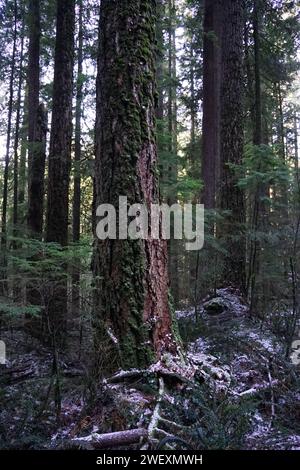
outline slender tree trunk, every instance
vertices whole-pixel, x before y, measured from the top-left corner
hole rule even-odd
[[[264,210],[262,200],[265,193],[265,189],[261,182],[258,181],[254,196],[253,204],[252,223],[253,240],[250,244],[249,267],[249,271],[247,285],[247,289],[250,300],[250,314],[255,313],[258,307],[257,302],[258,301],[256,289],[257,277],[259,273],[260,265],[260,252],[261,248],[258,238],[258,231],[263,229],[264,216],[263,212]],[[260,47],[261,9],[260,0],[254,0],[253,25],[254,49],[254,66],[255,88],[254,118],[253,143],[257,147],[262,145],[262,97],[261,84]],[[257,163],[257,170],[260,172],[264,171],[264,162],[260,159]]]
[[[75,8],[75,4],[74,0],[58,0],[57,5],[57,27],[55,53],[55,63],[52,116],[51,133],[49,157],[48,192],[47,211],[47,217],[46,238],[48,242],[56,242],[66,247],[68,241],[68,218],[69,196],[69,187],[71,156],[72,128],[72,104],[73,82],[74,50]]]
[[[47,116],[45,111],[43,105],[39,105],[40,81],[40,4],[39,0],[30,0],[29,5],[29,28],[30,32],[29,49],[28,80],[28,143],[29,147],[28,160],[29,164],[28,183],[28,226],[29,230],[33,236],[41,237],[43,230],[44,198],[44,186],[46,138],[47,128]]]
[[[73,83],[74,48],[75,12],[75,0],[57,0],[57,22],[54,75],[52,119],[49,158],[46,234],[46,242],[55,242],[64,247],[68,242],[69,198],[69,186],[71,159],[72,127],[72,105]],[[52,335],[58,345],[64,342],[66,326],[65,322],[67,309],[67,284],[64,278],[58,283],[56,278],[55,283],[57,287],[49,302],[48,313]]]
[[[81,193],[81,173],[80,169],[81,155],[81,121],[82,111],[83,89],[82,72],[83,74],[83,11],[82,0],[79,1],[79,20],[78,43],[78,67],[77,74],[76,97],[75,133],[75,165],[74,188],[73,211],[73,241],[78,242],[80,238],[80,215]]]
[[[48,117],[42,102],[38,107],[35,125],[34,144],[34,148],[31,154],[31,161],[29,189],[29,200],[28,221],[31,231],[32,236],[41,238],[43,229],[43,209],[44,187],[44,179],[46,156],[47,125]],[[27,282],[26,291],[27,302],[32,305],[37,306],[43,305],[43,300],[40,293],[40,284],[39,279],[32,279]],[[43,331],[47,329],[45,316],[40,318],[28,316],[26,325],[29,333],[39,339],[43,339]],[[38,253],[30,260],[37,262],[40,258],[40,253]]]
[[[7,246],[7,220],[8,198],[8,189],[9,167],[10,159],[11,141],[12,119],[13,110],[14,90],[15,66],[16,58],[17,36],[17,20],[18,10],[17,1],[15,0],[14,5],[14,24],[13,47],[11,59],[11,67],[9,87],[8,119],[5,161],[3,183],[2,215],[1,240],[1,265],[0,294],[4,295],[7,290],[7,252],[6,254]]]
[[[164,60],[164,39],[163,28],[164,6],[164,0],[157,0],[157,20],[156,24],[157,50],[157,56],[156,60],[158,91],[158,98],[156,112],[156,116],[160,126],[158,130],[162,132],[163,130],[164,108],[163,86],[164,70],[163,72]]]
[[[261,48],[260,35],[261,11],[260,0],[254,0],[253,26],[254,36],[254,44],[255,84],[255,119],[254,136],[253,140],[254,144],[258,146],[262,144],[262,103],[261,80],[261,67],[260,52]]]
[[[40,4],[39,0],[29,0],[29,56],[27,77],[28,97],[28,200],[27,223],[30,236],[42,239],[44,216],[44,181],[46,158],[46,146],[48,121],[47,114],[43,104],[39,104],[40,90],[40,40],[41,36],[40,13]],[[26,291],[27,302],[32,305],[39,306],[43,303],[40,294],[39,280],[33,279],[27,282]],[[41,339],[45,319],[28,316],[26,325],[28,333]],[[37,261],[36,256],[30,261]]]
[[[37,109],[37,119],[35,131],[35,143],[34,141],[35,148],[32,154],[30,173],[29,200],[28,218],[31,230],[33,235],[41,235],[43,231],[44,197],[44,178],[46,162],[46,149],[48,125],[48,114],[42,102]]]
[[[20,133],[21,104],[21,100],[23,80],[23,76],[24,70],[23,71],[24,49],[24,19],[23,21],[21,35],[20,65],[19,66],[19,78],[17,98],[17,104],[16,125],[15,129],[14,150],[14,183],[13,206],[13,218],[14,234],[17,235],[17,227],[19,220],[18,204],[19,202],[19,158],[18,154]]]
[[[176,10],[174,0],[168,0],[168,14],[169,18],[168,33],[168,116],[169,152],[171,160],[167,164],[167,178],[169,187],[168,194],[168,205],[177,204],[177,194],[176,187],[178,174],[177,159],[178,146],[177,141],[177,97],[176,46],[176,30],[175,26]],[[171,290],[175,306],[178,306],[179,298],[179,242],[173,238],[169,242],[169,273]]]
[[[20,218],[23,224],[26,218],[24,208],[26,189],[26,176],[27,172],[26,165],[27,158],[28,140],[28,86],[26,86],[25,93],[23,109],[23,115],[22,124],[20,132],[21,142],[20,158],[19,167],[19,180],[18,185],[19,189],[18,193],[18,201],[20,212]]]
[[[197,161],[196,160],[196,129],[197,115],[196,100],[195,77],[195,68],[194,61],[195,61],[193,44],[191,40],[190,53],[190,88],[191,106],[190,110],[191,120],[191,130],[190,134],[191,146],[191,154],[190,163],[191,169],[193,173],[196,168]]]
[[[246,79],[247,81],[247,98],[252,128],[254,131],[255,127],[255,105],[254,88],[253,83],[254,85],[254,76],[252,64],[252,59],[250,39],[249,31],[250,27],[247,21],[247,16],[245,13],[244,28],[244,36],[245,58]]]
[[[81,197],[81,122],[82,112],[83,90],[83,82],[82,78],[83,70],[83,7],[82,0],[79,1],[79,20],[78,43],[78,59],[77,57],[78,65],[77,74],[76,97],[75,128],[75,141],[74,184],[73,207],[73,242],[76,243],[80,241],[80,219]],[[72,310],[78,313],[80,306],[80,294],[79,290],[80,278],[79,266],[75,266],[72,275]]]
[[[151,0],[127,0],[120,6],[118,1],[102,0],[101,5],[97,89],[96,152],[96,180],[97,206],[106,202],[118,208],[120,194],[128,197],[128,203],[145,203],[149,209],[151,204],[159,201],[157,174],[157,153],[155,136],[155,3]],[[168,298],[167,244],[160,240],[114,240],[96,241],[93,264],[95,280],[95,342],[97,367],[111,370],[120,367],[139,367],[149,363],[153,353],[160,358],[165,351],[175,352],[177,348],[173,338],[171,317]],[[112,351],[117,351],[114,362]]]
[[[239,0],[229,0],[223,3],[222,14],[223,25],[222,42],[222,66],[221,89],[221,140],[220,151],[222,166],[220,200],[221,209],[230,213],[224,216],[221,233],[227,252],[223,277],[225,282],[239,288],[243,291],[245,290],[245,254],[246,250],[244,230],[245,216],[245,204],[243,191],[238,186],[237,167],[242,164],[243,152],[243,32],[243,3]]]
[[[217,0],[205,0],[204,27],[204,36],[203,53],[204,57],[203,70],[203,128],[202,137],[203,141],[202,148],[202,174],[204,182],[204,189],[202,199],[206,209],[214,209],[216,205],[216,194],[219,176],[220,158],[220,85],[221,63],[221,18],[222,4]]]
[[[294,142],[295,154],[295,179],[296,185],[299,189],[300,187],[299,168],[299,155],[298,136],[298,118],[297,113],[295,113],[294,120],[294,138],[295,144]]]
[[[278,125],[277,123],[278,140],[280,155],[281,156],[283,165],[287,165],[287,161],[285,141],[285,126],[284,122],[283,101],[281,86],[280,81],[277,85],[278,110]],[[279,192],[280,196],[280,202],[282,206],[281,211],[281,219],[283,224],[288,224],[289,214],[288,189],[287,183],[283,182],[281,185]]]

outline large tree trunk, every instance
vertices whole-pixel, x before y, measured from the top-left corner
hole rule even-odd
[[[57,0],[57,25],[55,55],[52,121],[49,157],[48,186],[46,235],[47,242],[55,242],[65,247],[68,242],[69,188],[71,157],[72,129],[72,104],[73,82],[74,50],[75,10],[75,0]],[[56,274],[55,282],[56,288],[49,302],[48,314],[51,327],[51,334],[60,342],[64,341],[65,322],[67,307],[67,287],[66,282],[63,278],[58,286]]]
[[[219,178],[220,169],[220,86],[221,64],[221,33],[222,29],[221,12],[221,4],[219,0],[205,0],[204,27],[204,35],[203,52],[204,56],[203,71],[203,133],[202,137],[203,141],[202,148],[202,174],[204,182],[204,188],[202,200],[207,210],[215,208],[217,187]]]
[[[237,185],[238,181],[237,168],[242,163],[243,153],[243,3],[239,0],[229,0],[223,3],[222,12],[223,27],[222,38],[222,65],[221,88],[221,141],[220,145],[221,167],[220,202],[221,209],[230,212],[224,218],[221,229],[221,234],[228,254],[225,260],[224,282],[244,290],[245,286],[245,241],[244,237],[245,205],[243,192]]]
[[[155,3],[151,0],[125,0],[121,7],[117,0],[101,0],[97,90],[96,151],[96,182],[97,204],[109,203],[118,208],[119,196],[128,196],[128,204],[143,203],[149,208],[151,203],[159,203],[157,172],[157,154],[155,134]],[[176,345],[173,338],[171,317],[168,298],[167,244],[160,240],[108,240],[96,242],[94,257],[95,295],[95,343],[98,373],[100,367],[111,370],[120,367],[140,367],[150,362],[153,352],[160,358],[165,351],[176,351]],[[112,349],[117,353],[113,360]]]

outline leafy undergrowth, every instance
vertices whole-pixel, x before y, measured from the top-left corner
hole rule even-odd
[[[82,447],[90,449],[99,434],[141,428],[146,429],[150,437],[148,441],[135,444],[131,448],[172,446],[177,448],[212,449],[300,449],[300,412],[299,369],[284,358],[284,344],[264,325],[249,319],[247,306],[235,291],[228,289],[220,289],[215,299],[205,299],[200,308],[196,319],[193,310],[177,313],[179,324],[185,347],[182,358],[167,356],[146,370],[119,371],[115,376],[107,378],[99,384],[96,395],[90,401],[88,372],[81,365],[87,362],[70,351],[59,364],[59,378],[53,375],[53,358],[51,353],[20,331],[8,332],[1,336],[7,342],[7,351],[14,351],[6,366],[2,366],[0,378],[1,389],[0,394],[0,448],[34,449]]]

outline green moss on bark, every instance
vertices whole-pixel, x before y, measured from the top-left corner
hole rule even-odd
[[[117,209],[120,196],[127,196],[128,204],[141,203],[151,204],[159,201],[157,178],[157,164],[155,130],[155,101],[156,97],[155,74],[155,12],[156,2],[152,0],[124,0],[121,5],[118,1],[102,0],[99,31],[100,37],[99,46],[97,90],[96,155],[96,205],[107,203],[113,204]],[[116,361],[112,365],[109,357],[101,362],[106,369],[116,369],[116,364],[122,368],[147,366],[153,359],[154,337],[161,339],[162,334],[155,335],[155,318],[169,314],[155,304],[155,300],[165,296],[166,302],[159,302],[163,306],[167,305],[167,288],[163,284],[164,293],[157,292],[161,286],[152,284],[148,274],[154,253],[144,241],[116,240],[96,241],[94,260],[95,294],[95,308],[96,349],[100,352],[103,335],[115,352]],[[119,343],[111,339],[112,333]]]

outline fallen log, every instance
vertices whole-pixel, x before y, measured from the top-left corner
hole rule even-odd
[[[88,449],[107,449],[118,446],[127,445],[138,443],[143,439],[148,439],[148,431],[142,428],[138,429],[129,430],[118,432],[103,434],[94,433],[86,437],[72,439],[71,444],[75,446],[81,447]]]

